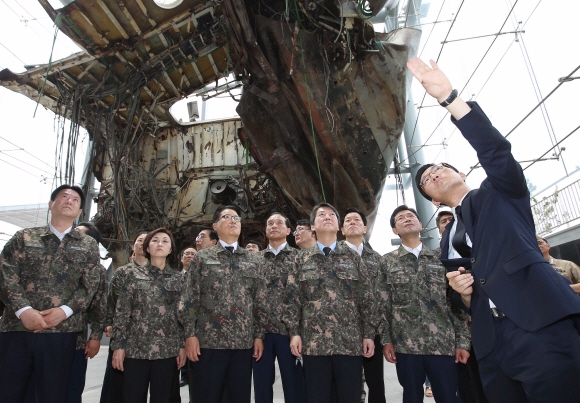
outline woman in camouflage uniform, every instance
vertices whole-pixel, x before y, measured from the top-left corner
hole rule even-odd
[[[123,288],[117,303],[113,328],[113,367],[125,372],[124,389],[125,403],[139,403],[146,402],[148,388],[151,403],[169,403],[172,380],[175,373],[185,364],[185,352],[183,348],[183,331],[177,320],[177,305],[181,288],[182,274],[167,265],[166,259],[176,247],[171,232],[163,227],[149,233],[142,244],[149,263],[141,270],[128,270]]]

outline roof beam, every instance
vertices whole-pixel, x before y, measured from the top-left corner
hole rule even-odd
[[[188,10],[179,14],[173,18],[154,28],[144,32],[141,39],[145,39],[154,35],[161,31],[162,31],[170,27],[175,23],[177,23],[187,17],[191,17],[192,12]]]
[[[216,76],[219,76],[220,74],[218,70],[214,60],[211,54],[208,54],[207,56],[209,61],[210,61],[212,67]]]
[[[164,70],[162,74],[162,75],[166,82],[167,81],[169,85],[174,92],[176,96],[180,97],[181,95],[181,94],[171,79],[168,75],[166,71]]]
[[[149,17],[148,11],[144,4],[143,4],[142,0],[136,0],[136,2],[140,8],[142,12],[148,19],[150,24],[154,27],[158,24],[154,21],[154,20]]]
[[[129,35],[127,33],[120,24],[119,22],[114,16],[108,7],[104,4],[102,0],[97,0],[97,3],[105,13],[110,19],[113,24],[121,34],[122,35],[124,39],[129,39]]]
[[[120,2],[116,2],[121,10],[127,18],[129,21],[134,30],[136,31],[137,35],[141,35],[141,30],[134,19],[133,18],[131,14],[124,4],[125,3]]]
[[[200,82],[200,84],[204,84],[204,80],[197,65],[195,61],[194,60],[191,64],[194,69],[195,72]]]
[[[85,74],[89,74],[91,77],[95,78],[91,73],[90,75],[89,70],[93,68],[93,66],[99,62],[99,61],[95,59],[91,62],[90,62],[88,66],[83,69],[79,64],[79,66],[83,72],[76,77],[79,79],[79,80],[85,76]]]
[[[83,17],[86,21],[94,30],[99,36],[100,34],[100,39],[107,45],[110,43],[103,33],[98,30],[90,20],[76,4],[72,4],[71,6],[75,6],[74,7],[79,14],[79,15]]]
[[[51,66],[50,73],[52,73],[67,69],[71,67],[79,65],[90,61],[95,60],[95,57],[89,54],[79,52],[68,57],[57,61],[52,63]],[[35,77],[46,73],[48,65],[41,65],[41,66],[31,69],[23,73],[17,75],[21,76],[30,77]]]

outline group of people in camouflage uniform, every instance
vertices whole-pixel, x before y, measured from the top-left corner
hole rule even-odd
[[[185,273],[168,266],[169,256],[177,251],[171,232],[163,227],[135,237],[133,262],[117,269],[105,299],[104,268],[99,264],[98,235],[89,222],[72,229],[85,201],[82,189],[63,184],[51,194],[49,226],[18,231],[5,247],[0,258],[0,298],[4,306],[0,327],[0,403],[26,401],[55,403],[80,401],[86,361],[97,353],[103,330],[111,335],[110,356],[101,401],[146,402],[148,392],[152,403],[180,401],[177,370],[187,365],[191,403],[250,402],[253,372],[256,403],[272,403],[275,360],[280,364],[285,402],[354,403],[361,400],[363,371],[369,388],[369,402],[385,402],[382,359],[395,364],[405,403],[423,401],[423,383],[428,375],[436,402],[484,401],[479,374],[470,370],[464,383],[457,380],[473,357],[467,312],[473,314],[472,332],[486,394],[495,402],[549,401],[574,402],[576,397],[562,386],[578,379],[580,345],[574,324],[580,310],[576,294],[541,256],[539,240],[504,271],[478,264],[494,254],[482,252],[480,238],[469,238],[476,223],[488,232],[489,228],[460,209],[468,196],[474,210],[492,199],[510,211],[521,200],[506,196],[485,182],[481,193],[468,191],[463,176],[448,164],[427,164],[420,169],[415,180],[424,196],[435,203],[453,206],[452,218],[439,216],[437,222],[443,235],[444,250],[431,250],[421,243],[422,222],[413,208],[403,205],[396,208],[389,219],[393,232],[401,238],[401,247],[382,257],[363,241],[367,230],[365,214],[356,208],[347,209],[342,217],[332,205],[323,202],[314,207],[308,221],[298,221],[294,232],[297,250],[286,243],[292,227],[287,217],[275,211],[268,217],[265,230],[269,247],[257,253],[238,245],[243,220],[238,205],[220,206],[213,215],[213,225],[197,237],[198,252],[188,247],[180,255]],[[482,157],[484,167],[493,172],[496,153],[516,177],[513,185],[527,197],[525,184],[506,144],[475,104],[462,102],[433,61],[431,68],[416,58],[407,64],[426,90],[451,112],[455,120],[485,133],[495,148]],[[530,327],[508,317],[520,307],[517,299],[505,304],[506,292],[494,292],[503,285],[494,282],[494,273],[509,284],[517,273],[522,284],[538,274],[549,280],[545,286],[559,305],[543,316],[547,327]],[[522,238],[529,244],[531,215],[524,212]],[[509,193],[502,182],[493,177],[502,192]],[[485,141],[469,137],[481,149]],[[466,385],[473,397],[461,397]],[[486,291],[503,307],[493,305]],[[547,370],[536,362],[545,358]],[[87,323],[93,329],[87,340]],[[338,241],[339,229],[346,240]],[[562,310],[564,299],[571,307]],[[541,380],[550,376],[548,387]],[[478,325],[488,320],[492,327]],[[481,335],[492,334],[492,341]]]

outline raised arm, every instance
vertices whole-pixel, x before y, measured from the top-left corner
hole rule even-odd
[[[479,161],[492,185],[497,191],[510,198],[520,198],[529,194],[521,166],[514,158],[511,152],[511,145],[491,123],[485,114],[475,102],[466,102],[457,96],[446,108],[453,117],[452,121],[459,129],[464,137],[476,151]],[[418,58],[412,58],[407,64],[408,68],[428,93],[440,103],[447,100],[453,90],[450,81],[433,60],[430,60],[431,68]]]

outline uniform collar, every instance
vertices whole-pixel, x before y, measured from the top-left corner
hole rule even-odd
[[[361,257],[364,249],[364,242],[360,242],[362,243],[358,246],[355,246],[355,245],[345,240],[345,244],[350,248],[359,254]]]
[[[50,224],[49,223],[49,228],[48,226],[50,232],[58,237],[61,242],[67,234],[72,232],[72,226],[67,229],[63,232],[62,233],[60,232]]]
[[[234,248],[234,251],[235,253],[238,248],[238,243],[237,241],[232,244],[231,245],[226,243],[222,240],[220,238],[219,242],[224,249],[225,249],[226,246],[230,246]]]
[[[277,255],[285,249],[287,245],[287,242],[284,242],[278,249],[274,249],[269,243],[267,250],[274,254],[275,255]]]

